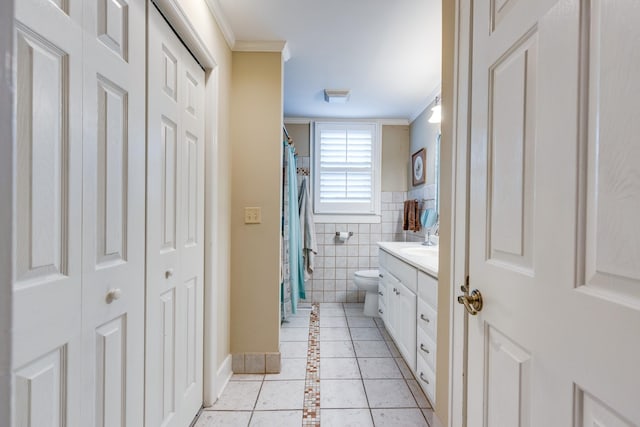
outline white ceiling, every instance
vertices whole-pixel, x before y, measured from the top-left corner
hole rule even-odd
[[[391,118],[412,119],[432,101],[440,86],[441,70],[441,0],[208,0],[226,30],[227,41],[238,46],[238,41],[286,41],[290,58],[284,65],[284,112],[286,117],[377,118]],[[345,104],[329,104],[324,101],[323,89],[351,89],[350,101]]]

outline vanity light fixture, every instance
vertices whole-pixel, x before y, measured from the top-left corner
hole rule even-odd
[[[345,103],[349,100],[350,94],[350,90],[336,90],[324,89],[324,98],[326,102],[331,103]]]
[[[435,104],[432,108],[431,110],[432,112],[430,117],[428,120],[429,123],[441,123],[441,98],[437,95],[435,99]]]

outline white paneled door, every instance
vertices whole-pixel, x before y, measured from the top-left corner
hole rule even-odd
[[[204,183],[204,72],[154,7],[149,6],[148,87],[147,202],[147,287],[146,388],[146,425],[150,427],[169,426],[182,427],[190,424],[202,404],[203,347]]]
[[[640,426],[638,398],[640,347],[640,227],[637,220],[640,209],[639,78],[640,3],[635,0],[493,0],[474,2],[470,228],[470,286],[481,291],[485,306],[477,316],[469,318],[468,343],[468,427],[559,426]]]
[[[17,156],[15,258],[13,356],[15,426],[140,426],[143,419],[144,286],[145,72],[145,1],[136,0],[69,0],[59,1],[23,0],[16,2]]]
[[[102,427],[143,425],[144,386],[145,196],[145,0],[84,0],[84,34],[83,148],[83,269],[82,322],[84,397],[82,408],[84,425]]]

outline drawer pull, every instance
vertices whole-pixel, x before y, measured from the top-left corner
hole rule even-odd
[[[421,380],[427,384],[431,384],[430,383],[424,376],[423,371],[422,373],[421,371],[419,376]]]
[[[430,354],[429,348],[428,350],[424,345],[424,344],[421,343],[420,345],[420,349],[425,352],[425,353]]]
[[[379,314],[383,314],[383,310],[382,309],[378,309]]]
[[[430,319],[428,318],[423,314],[420,315],[421,320],[426,321],[424,322],[430,323]]]
[[[378,290],[378,294],[381,296],[384,296],[383,292],[379,291]]]
[[[383,278],[384,276],[384,275],[380,273],[379,276],[379,278]]]

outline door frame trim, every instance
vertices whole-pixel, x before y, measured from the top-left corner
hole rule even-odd
[[[462,306],[456,301],[459,285],[463,284],[468,274],[469,211],[470,131],[471,81],[472,34],[473,0],[455,0],[453,16],[446,15],[443,9],[443,42],[448,36],[454,50],[451,58],[443,57],[443,71],[449,66],[449,75],[443,73],[443,109],[448,110],[442,115],[451,117],[451,121],[443,120],[443,138],[448,134],[449,138],[443,139],[443,147],[447,142],[451,145],[446,154],[446,166],[443,170],[446,180],[450,180],[451,199],[447,214],[451,225],[450,236],[450,262],[448,274],[451,279],[450,312],[449,408],[448,416],[449,426],[463,427],[467,425],[466,413],[467,401],[466,373],[467,367],[467,326],[468,316]],[[447,28],[452,28],[451,32],[447,34]],[[451,100],[449,105],[447,98]]]
[[[204,257],[204,297],[203,386],[203,405],[210,406],[216,401],[230,377],[231,371],[223,368],[228,364],[226,360],[221,362],[220,370],[217,365],[219,320],[215,314],[220,285],[216,279],[216,272],[223,267],[219,261],[222,254],[215,242],[220,230],[220,218],[216,209],[223,201],[217,183],[221,182],[218,175],[220,158],[218,140],[219,71],[217,61],[182,7],[177,0],[150,0],[158,7],[169,24],[205,71],[205,154],[205,187],[204,238],[205,242]]]
[[[14,173],[15,169],[14,151],[17,142],[15,138],[14,127],[15,122],[14,118],[15,110],[14,99],[15,81],[13,44],[14,22],[14,0],[8,0],[0,3],[0,69],[0,140],[4,141],[0,146],[0,200],[13,202],[0,204],[0,425],[12,425],[12,333],[12,309],[13,257],[14,253],[13,244],[14,231],[13,220]]]

